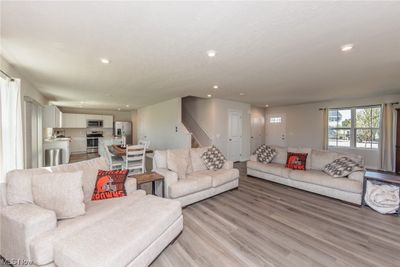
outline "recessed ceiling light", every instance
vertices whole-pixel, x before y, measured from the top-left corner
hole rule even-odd
[[[102,58],[100,59],[101,63],[105,64],[109,64],[110,62],[110,60],[106,58]]]
[[[218,89],[220,87],[218,85],[214,85],[213,87],[214,89]]]
[[[85,103],[82,101],[80,101],[81,106],[83,104]]]
[[[118,108],[118,111],[122,110],[120,109],[122,108]]]
[[[129,108],[129,105],[126,105],[127,108]]]
[[[211,57],[215,57],[216,55],[216,51],[214,50],[208,50],[207,53],[208,56]]]
[[[267,105],[266,103],[265,107],[269,107],[268,103]]]
[[[238,94],[241,96],[242,96],[246,95],[243,93]]]
[[[342,46],[341,47],[341,51],[346,52],[352,50],[354,46],[353,44],[346,44]]]
[[[207,97],[210,98],[213,96],[210,94],[208,94]]]

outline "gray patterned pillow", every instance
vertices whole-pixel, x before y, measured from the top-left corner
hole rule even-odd
[[[202,154],[201,158],[203,159],[204,163],[209,170],[214,170],[221,169],[223,166],[225,162],[225,158],[218,148],[215,147],[215,146],[211,146],[207,151]]]
[[[257,158],[258,161],[265,164],[270,163],[274,157],[277,153],[276,150],[270,147],[263,144],[256,149],[255,154]]]
[[[353,172],[363,170],[364,168],[360,165],[351,159],[347,157],[341,157],[328,164],[324,167],[324,172],[335,178],[343,177],[347,176]]]

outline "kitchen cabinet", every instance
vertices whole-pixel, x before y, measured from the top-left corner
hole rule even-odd
[[[87,147],[87,142],[86,137],[72,137],[70,145],[70,149],[71,153],[86,153]]]
[[[79,114],[67,113],[63,113],[62,119],[63,123],[62,124],[62,128],[85,128],[87,127],[86,122],[86,114]]]
[[[102,116],[103,124],[103,128],[113,128],[113,116],[109,115],[104,115]]]
[[[86,119],[89,120],[103,120],[103,116],[102,115],[90,114],[86,114]]]
[[[62,126],[62,115],[63,113],[59,110],[57,106],[45,106],[43,110],[43,128],[61,128]]]

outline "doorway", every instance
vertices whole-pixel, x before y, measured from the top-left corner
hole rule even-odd
[[[242,112],[238,111],[233,111],[233,110],[228,112],[228,160],[235,161],[233,162],[240,161],[241,159],[242,136]]]
[[[266,132],[266,143],[272,145],[283,146],[284,148],[287,144],[286,137],[286,114],[284,113],[280,113],[278,114],[271,114],[267,115],[267,119],[266,124],[267,125]]]

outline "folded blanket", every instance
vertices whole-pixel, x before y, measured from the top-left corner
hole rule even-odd
[[[391,185],[384,185],[374,184],[368,180],[367,187],[365,197],[365,202],[373,209],[383,214],[395,213],[399,207],[400,200],[399,193],[399,187]]]

